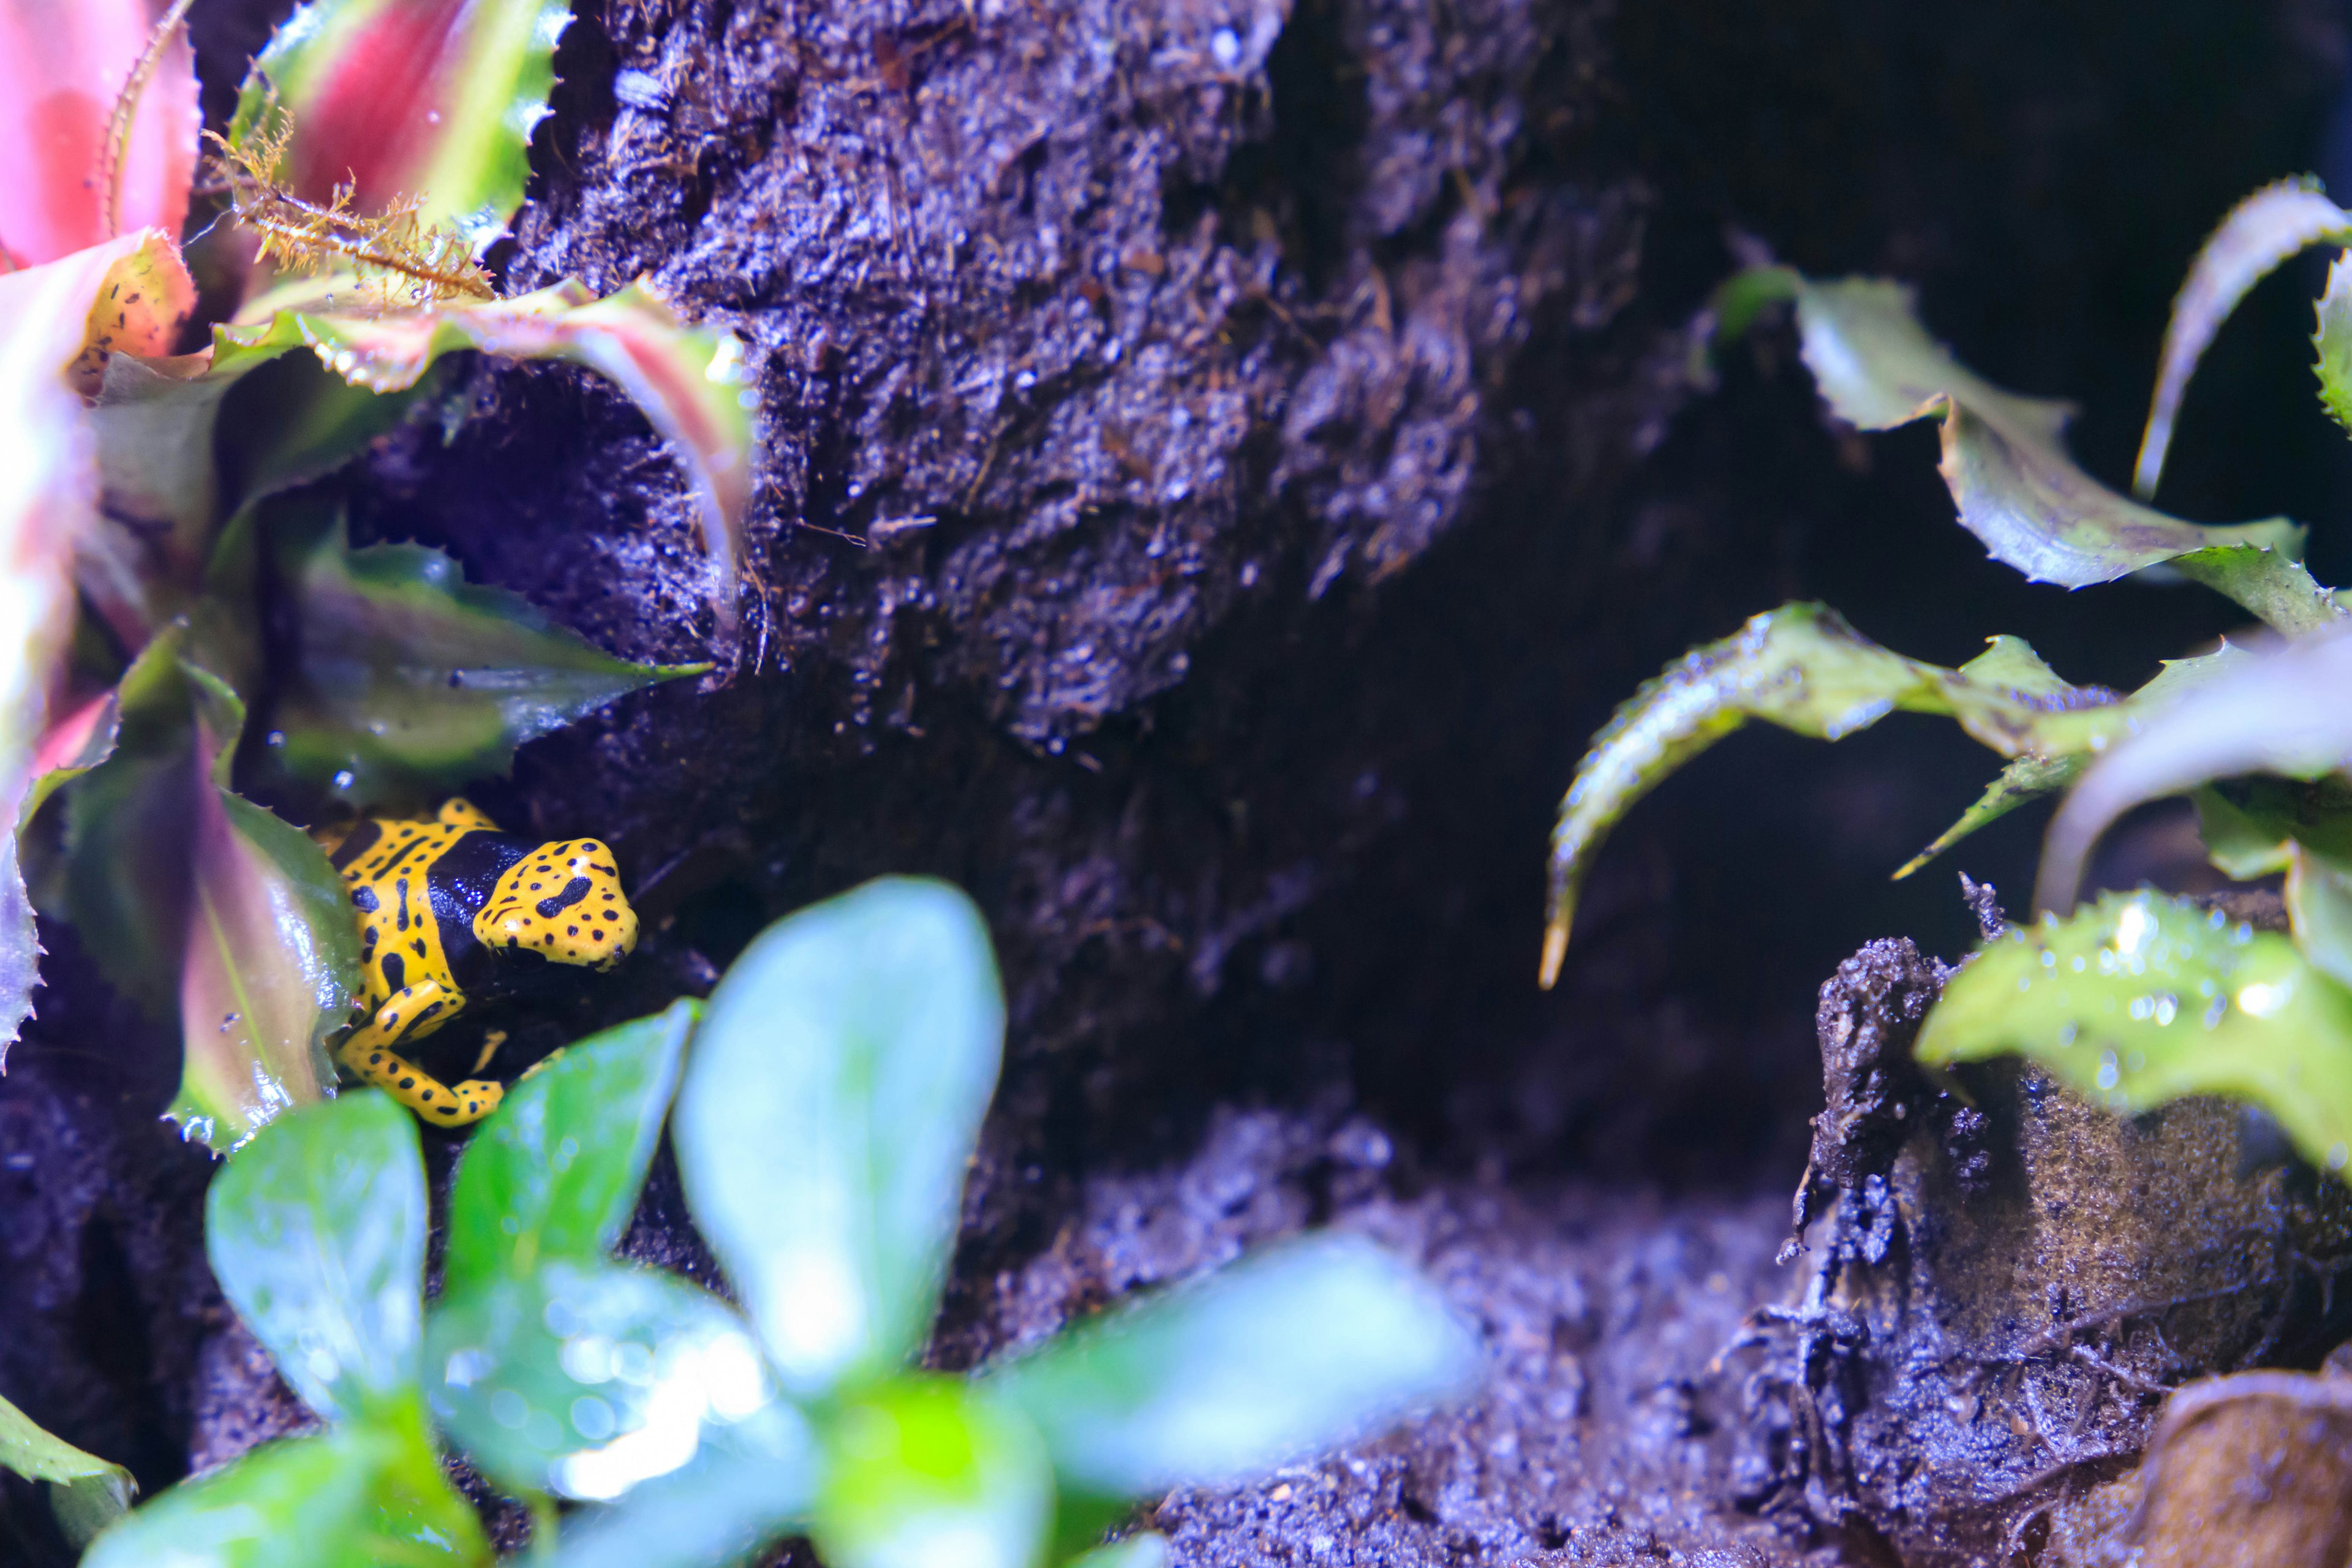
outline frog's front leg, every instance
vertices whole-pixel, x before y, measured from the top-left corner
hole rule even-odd
[[[395,993],[379,1009],[373,1018],[354,1031],[336,1050],[340,1062],[362,1079],[391,1094],[418,1115],[442,1126],[468,1125],[498,1109],[504,1089],[495,1081],[471,1078],[451,1088],[393,1049],[403,1039],[432,1033],[464,1006],[464,999],[434,981],[424,981]]]

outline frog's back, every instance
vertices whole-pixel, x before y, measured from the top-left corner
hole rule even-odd
[[[503,874],[531,853],[531,841],[497,831],[481,814],[463,802],[453,802],[429,820],[365,818],[328,847],[331,861],[344,879],[356,914],[370,1009],[380,1006],[404,988],[433,981],[455,997],[481,987],[488,958],[472,923]]]

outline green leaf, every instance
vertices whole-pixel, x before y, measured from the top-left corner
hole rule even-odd
[[[0,1465],[28,1479],[48,1484],[52,1510],[70,1545],[79,1548],[128,1510],[138,1488],[127,1469],[86,1453],[45,1431],[5,1399],[0,1399]]]
[[[423,196],[422,222],[457,224],[479,255],[500,236],[525,193],[530,132],[547,110],[555,45],[571,19],[568,5],[554,0],[311,0],[279,27],[247,77],[229,134],[242,142],[272,103],[293,120],[290,183],[297,195],[323,203],[341,181],[355,184],[357,209],[374,213],[403,194]]]
[[[958,1227],[964,1172],[997,1079],[1005,1016],[986,927],[968,898],[944,882],[886,878],[785,918],[753,941],[710,997],[680,1091],[673,1131],[688,1201],[791,1391],[811,1395],[904,1366],[926,1343]]]
[[[1761,719],[1801,734],[1837,741],[1898,710],[1950,716],[1979,741],[2005,755],[2087,749],[2126,723],[2114,692],[2066,685],[2018,638],[1992,638],[1987,652],[1955,671],[1908,658],[1869,642],[1826,606],[1796,603],[1754,617],[1735,637],[1696,649],[1623,703],[1588,749],[1563,802],[1553,840],[1551,914],[1541,973],[1549,987],[1563,958],[1579,889],[1601,839],[1634,802],[1691,758],[1752,720]]]
[[[703,672],[709,666],[640,666],[614,658],[556,625],[519,595],[466,584],[457,564],[440,552],[412,544],[349,548],[341,510],[320,504],[278,511],[279,574],[299,626],[300,649],[292,681],[279,701],[272,753],[285,769],[363,807],[408,804],[509,769],[519,744],[555,731],[645,685]]]
[[[2315,306],[2317,325],[2313,342],[2317,353],[2315,371],[2321,384],[2321,404],[2338,425],[2352,431],[2352,250],[2347,250],[2331,264],[2323,295]]]
[[[2285,900],[2296,942],[2312,964],[2340,985],[2352,986],[2352,863],[2341,857],[2324,854],[2299,841],[2294,847],[2285,886]]]
[[[318,845],[300,830],[225,787],[244,709],[233,692],[205,671],[187,665],[184,671],[196,695],[195,784],[189,858],[190,909],[178,992],[184,1055],[182,1085],[168,1114],[216,1150],[234,1150],[286,1108],[319,1102],[336,1081],[326,1037],[347,1024],[362,986],[358,939],[344,885]]]
[[[751,416],[757,395],[743,384],[740,341],[723,329],[686,327],[646,279],[603,300],[570,279],[523,297],[380,314],[278,310],[265,322],[215,329],[216,354],[229,348],[310,343],[324,364],[352,384],[383,394],[408,390],[443,354],[468,348],[512,359],[568,361],[593,370],[618,385],[672,447],[684,467],[703,538],[718,574],[714,602],[722,621],[731,618],[741,526],[751,497]]]
[[[2045,916],[2031,931],[2015,928],[1986,946],[1950,981],[1922,1027],[1916,1049],[1920,1060],[1934,1067],[2014,1053],[2037,1062],[2078,1091],[2116,1112],[2136,1112],[2191,1094],[2224,1094],[2252,1102],[2273,1114],[2308,1159],[2341,1172],[2352,1143],[2352,995],[2308,963],[2287,938],[2256,931],[2183,900],[2146,892],[2111,895],[2063,920]]]
[[[2046,757],[2030,754],[2011,760],[1955,824],[1895,873],[1893,879],[1905,879],[1975,832],[2030,801],[2069,787],[2087,764],[2085,758],[2078,754]]]
[[[686,998],[661,1014],[612,1027],[566,1049],[520,1081],[469,1141],[460,1162],[450,1199],[445,1277],[452,1293],[501,1278],[524,1279],[547,1259],[590,1265],[604,1258],[628,1222],[654,1153],[676,1085],[682,1051],[700,1015],[700,1003]]]
[[[206,1250],[223,1291],[299,1396],[328,1419],[366,1420],[415,1401],[426,1222],[425,1180],[415,1121],[382,1092],[368,1090],[283,1115],[262,1129],[214,1180],[207,1200]]]
[[[2044,845],[2037,898],[2042,908],[2063,909],[2073,903],[2084,862],[2104,829],[2132,806],[2215,779],[2258,772],[2314,780],[2352,762],[2352,629],[2299,640],[2239,661],[2152,714],[2137,731],[2110,748],[2084,775],[2053,819]]]
[[[1828,283],[1805,280],[1795,286],[1802,354],[1832,411],[1864,430],[1887,429],[1930,415],[1941,417],[1944,475],[1964,525],[2000,560],[2033,579],[2080,588],[2202,552],[2244,546],[2248,552],[2183,568],[2259,615],[2283,605],[2304,606],[2318,591],[2297,563],[2304,531],[2284,519],[2228,527],[2195,525],[2148,509],[2100,485],[2067,456],[2062,439],[2071,405],[2009,394],[1960,367],[1919,325],[1908,289],[1884,280],[1850,279]],[[2332,620],[2343,614],[2329,598],[2324,613]]]
[[[2352,218],[2322,195],[2316,180],[2280,180],[2255,192],[2235,206],[2203,245],[2174,304],[2161,354],[2159,375],[2135,471],[2135,490],[2145,498],[2156,492],[2182,396],[2194,368],[2222,321],[2262,278],[2311,244],[2352,238]]]
[[[1038,1435],[1015,1409],[963,1379],[903,1377],[879,1384],[839,1405],[824,1430],[828,1461],[811,1534],[829,1568],[1024,1568],[1041,1559],[1055,1512],[1052,1474]]]
[[[1227,1484],[1374,1434],[1406,1413],[1470,1391],[1482,1374],[1483,1360],[1475,1337],[1416,1270],[1360,1238],[1324,1234],[1244,1259],[1202,1279],[1076,1326],[1033,1354],[989,1374],[985,1381],[1025,1412],[1043,1436],[1062,1486],[1074,1492],[1115,1500],[1141,1498],[1181,1485]]]
[[[499,1279],[446,1296],[433,1316],[428,1340],[434,1413],[485,1473],[513,1491],[549,1491],[574,1500],[610,1501],[641,1483],[687,1466],[712,1432],[761,1416],[777,1404],[772,1381],[745,1325],[719,1299],[665,1274],[611,1264],[551,1261],[526,1279]]]
[[[1152,1531],[1142,1531],[1118,1542],[1097,1548],[1070,1560],[1067,1568],[1164,1568],[1171,1560],[1171,1548],[1166,1537]]]
[[[688,1466],[638,1486],[615,1506],[575,1510],[565,1521],[554,1568],[721,1568],[751,1563],[765,1545],[805,1527],[815,1497],[820,1459],[805,1424],[789,1417],[790,1407],[779,1405],[762,1442],[746,1442],[746,1427],[730,1428],[703,1444]]]
[[[493,1559],[477,1516],[445,1478],[420,1421],[412,1413],[398,1421],[334,1428],[324,1434],[269,1444],[226,1466],[167,1490],[98,1539],[81,1568],[408,1568],[446,1563],[487,1566]]]

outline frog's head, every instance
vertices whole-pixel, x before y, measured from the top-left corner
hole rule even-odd
[[[633,949],[638,933],[638,919],[623,892],[613,851],[599,839],[583,838],[540,845],[503,873],[473,923],[474,935],[486,948],[532,952],[550,962],[607,970]]]

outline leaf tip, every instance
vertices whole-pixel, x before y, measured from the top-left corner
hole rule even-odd
[[[1547,928],[1539,966],[1538,985],[1548,992],[1554,987],[1562,966],[1569,939],[1570,911],[1562,910],[1556,912]]]

